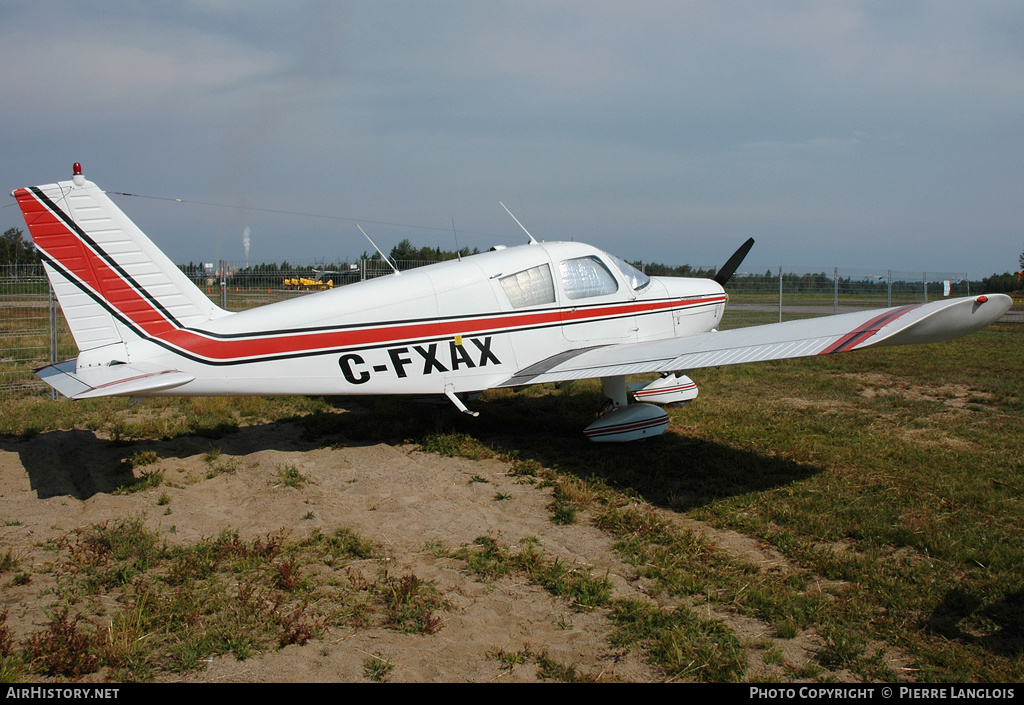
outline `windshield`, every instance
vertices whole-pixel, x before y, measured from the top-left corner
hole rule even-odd
[[[622,273],[629,284],[635,290],[640,290],[647,286],[650,282],[650,277],[620,258],[609,254],[608,256]]]

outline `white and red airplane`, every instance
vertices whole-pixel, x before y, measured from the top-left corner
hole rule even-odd
[[[723,287],[753,243],[747,241],[714,279],[648,277],[620,259],[583,243],[535,241],[424,267],[234,313],[219,308],[149,240],[97,186],[85,179],[76,163],[71,181],[13,190],[79,349],[78,358],[36,370],[39,376],[66,397],[187,395],[443,395],[467,414],[466,402],[487,389],[600,377],[611,409],[585,430],[594,441],[634,440],[661,434],[669,423],[666,411],[650,403],[669,404],[694,400],[698,388],[686,374],[706,367],[852,351],[870,346],[937,342],[968,334],[996,321],[1012,306],[1009,296],[992,294],[723,331],[717,331],[728,299]],[[627,385],[626,375],[661,373],[655,381]]]

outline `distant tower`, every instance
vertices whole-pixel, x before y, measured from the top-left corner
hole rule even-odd
[[[250,235],[251,232],[249,226],[245,226],[243,233],[242,241],[245,255],[245,266],[247,270],[249,266]]]

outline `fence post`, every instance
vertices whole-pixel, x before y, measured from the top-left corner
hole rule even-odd
[[[219,264],[220,274],[221,301],[220,305],[222,309],[227,310],[227,300],[226,277],[226,261],[220,260]]]
[[[839,292],[839,282],[838,267],[834,267],[834,314],[839,314],[839,306],[838,302]]]
[[[58,324],[57,303],[54,290],[47,276],[48,300],[49,334],[49,364],[53,365],[57,362],[58,350]],[[59,396],[57,390],[51,387],[49,391],[50,398],[56,400]]]
[[[782,268],[780,264],[779,269],[779,322],[781,323],[783,319],[783,279]]]

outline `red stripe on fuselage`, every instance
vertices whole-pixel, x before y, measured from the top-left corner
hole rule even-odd
[[[559,310],[504,314],[453,320],[430,320],[412,323],[383,325],[357,329],[265,334],[253,332],[250,337],[234,336],[230,339],[219,339],[215,335],[184,328],[161,311],[96,252],[27,188],[15,192],[34,241],[40,249],[121,316],[135,326],[140,334],[156,339],[181,351],[214,362],[240,361],[345,348],[373,346],[427,338],[450,337],[566,323],[581,323],[614,316],[635,315],[725,301],[725,295],[640,303],[634,302]]]

